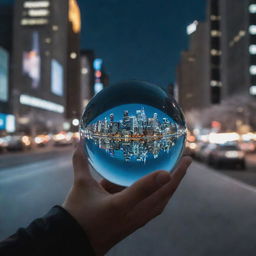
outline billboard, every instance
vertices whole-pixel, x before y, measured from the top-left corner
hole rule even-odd
[[[9,56],[7,51],[0,47],[0,101],[7,102],[8,100],[8,86],[9,80],[8,82],[9,75],[8,68],[9,60]]]
[[[6,130],[8,132],[14,132],[15,130],[15,119],[14,115],[9,115],[1,113],[0,114],[0,130]]]
[[[38,88],[40,83],[41,69],[40,46],[39,48],[39,33],[35,31],[32,34],[32,38],[30,46],[28,50],[23,52],[23,74],[27,76],[28,76],[31,81],[31,86],[34,90]]]
[[[52,93],[53,93],[59,96],[63,96],[63,69],[62,65],[57,61],[58,60],[52,59],[51,64],[51,89]]]

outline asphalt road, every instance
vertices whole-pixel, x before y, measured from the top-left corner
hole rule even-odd
[[[187,256],[212,256],[244,256],[255,255],[256,247],[256,189],[231,177],[227,176],[224,172],[216,172],[199,163],[194,162],[180,187],[162,215],[123,241],[109,252],[107,256],[138,256],[153,256],[164,255]],[[53,152],[45,150],[35,153],[13,154],[0,156],[0,240],[14,232],[19,227],[29,224],[33,219],[46,213],[51,206],[62,202],[72,182],[72,170],[71,163],[72,148],[61,148]]]

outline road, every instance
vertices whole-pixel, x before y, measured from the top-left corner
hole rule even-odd
[[[153,256],[166,255],[189,256],[239,256],[244,255],[248,256],[255,255],[256,247],[256,188],[236,180],[220,172],[214,171],[199,163],[194,162],[181,185],[172,200],[168,205],[163,214],[116,246],[109,252],[107,256],[138,256]],[[29,224],[33,219],[46,213],[51,206],[62,202],[72,182],[71,152],[72,147],[58,149],[54,152],[42,151],[36,153],[12,154],[0,156],[0,240],[14,232],[19,227]]]

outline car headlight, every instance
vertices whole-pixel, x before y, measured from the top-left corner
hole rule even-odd
[[[244,153],[240,151],[229,151],[225,152],[225,157],[230,158],[243,158],[244,157]]]

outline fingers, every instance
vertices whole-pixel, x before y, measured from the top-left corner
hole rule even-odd
[[[105,179],[102,179],[100,183],[103,188],[108,192],[112,194],[119,192],[125,189],[127,187],[120,186],[112,183]]]
[[[152,194],[165,184],[170,180],[170,175],[168,172],[164,171],[157,171],[146,176],[135,183],[130,187],[127,188],[118,194],[116,200],[121,202],[119,203],[123,205],[124,205],[128,208],[133,207]]]
[[[138,204],[137,204],[132,213],[133,218],[138,218],[141,222],[142,223],[137,225],[143,225],[153,218],[161,214],[167,204],[179,185],[187,170],[192,161],[193,160],[189,157],[183,157],[179,165],[176,170],[171,176],[170,181],[163,186],[154,193],[144,200]],[[140,218],[137,217],[140,216]]]

